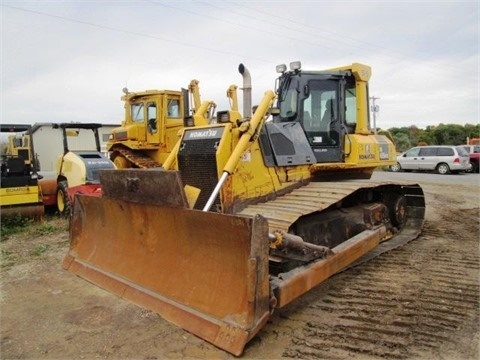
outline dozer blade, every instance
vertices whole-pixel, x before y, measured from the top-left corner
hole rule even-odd
[[[264,325],[269,317],[268,228],[266,220],[260,216],[251,217],[233,216],[192,210],[185,207],[183,190],[175,172],[143,170],[141,176],[131,176],[130,172],[116,171],[103,178],[103,198],[77,194],[70,229],[70,249],[63,263],[63,267],[95,284],[139,305],[158,313],[167,320],[235,355],[240,355],[245,345]],[[151,187],[153,183],[161,184],[163,193],[172,195],[176,192],[178,196],[170,197],[170,205],[158,205],[159,199],[144,198],[144,203],[132,202],[142,198],[142,187]]]

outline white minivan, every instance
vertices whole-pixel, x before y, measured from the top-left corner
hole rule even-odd
[[[397,172],[403,170],[408,171],[412,170],[423,171],[435,171],[441,174],[464,172],[468,170],[471,167],[467,151],[461,146],[435,145],[433,146],[420,146],[412,148],[397,157],[397,163],[390,167],[391,171]]]

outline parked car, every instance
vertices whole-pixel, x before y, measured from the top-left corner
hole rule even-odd
[[[434,145],[436,146],[421,146],[412,148],[398,156],[397,157],[397,163],[390,167],[391,171],[397,172],[402,170],[409,171],[413,170],[422,171],[435,171],[441,174],[464,172],[469,171],[471,168],[469,155],[465,149],[461,146]]]
[[[472,165],[470,172],[477,173],[479,172],[480,166],[479,167],[480,159],[480,145],[463,145],[462,147],[466,150],[469,155],[470,160],[470,164]]]

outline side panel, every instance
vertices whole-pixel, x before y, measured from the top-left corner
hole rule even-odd
[[[345,139],[345,150],[346,158],[345,163],[360,167],[375,166],[373,167],[393,165],[396,159],[396,154],[394,145],[386,136],[376,135],[368,135],[348,134]]]
[[[159,313],[165,319],[234,354],[240,355],[246,342],[263,326],[269,316],[269,303],[267,221],[260,217],[251,218],[208,213],[194,210],[135,203],[108,197],[77,196],[70,231],[71,245],[70,250],[64,261],[64,268],[118,295]]]
[[[28,187],[4,188],[0,189],[0,206],[14,205],[31,204],[39,203],[39,194],[37,186],[26,186]]]
[[[266,157],[265,162],[269,164],[269,151],[272,150],[276,165],[281,166],[312,164],[316,162],[315,155],[312,150],[301,126],[299,122],[285,122],[279,123],[267,122],[265,126],[270,145],[270,148],[263,149]]]

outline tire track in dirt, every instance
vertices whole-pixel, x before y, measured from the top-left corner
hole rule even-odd
[[[439,354],[451,353],[463,341],[460,337],[460,329],[467,327],[477,328],[479,313],[478,306],[480,298],[478,283],[479,265],[478,242],[478,209],[460,210],[451,208],[440,215],[440,220],[426,223],[421,236],[407,245],[384,254],[358,267],[350,269],[336,276],[308,295],[301,309],[283,311],[280,315],[284,320],[283,327],[294,329],[290,343],[283,352],[283,357],[309,359],[326,358],[331,359],[360,358],[399,359],[422,358],[422,354]],[[472,353],[472,358],[479,358],[478,349]]]

